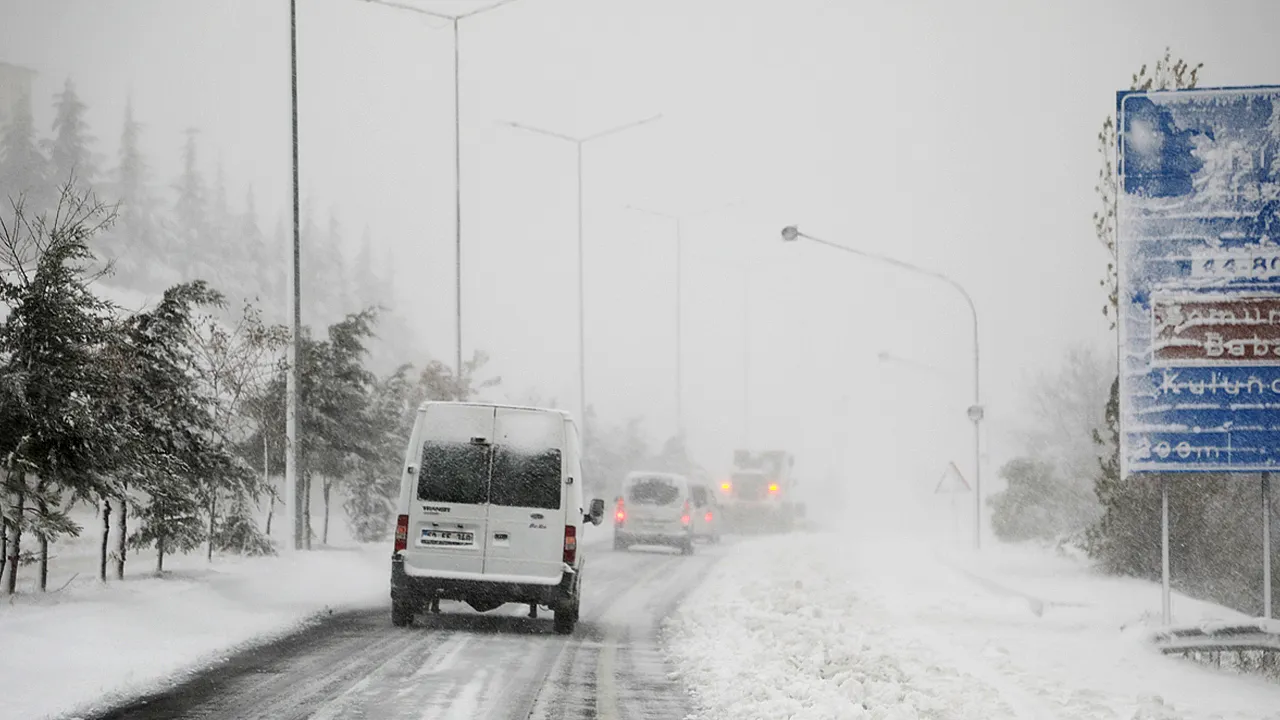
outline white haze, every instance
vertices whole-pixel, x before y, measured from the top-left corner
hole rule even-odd
[[[534,392],[577,410],[576,239],[573,146],[503,126],[510,119],[579,136],[662,112],[662,121],[587,146],[585,156],[588,394],[607,422],[642,414],[655,441],[675,430],[671,223],[625,209],[630,204],[674,214],[740,203],[685,223],[685,405],[693,452],[716,473],[748,432],[743,417],[743,282],[750,288],[751,445],[791,448],[809,479],[844,473],[871,487],[896,474],[913,486],[934,482],[950,458],[970,475],[970,319],[951,289],[813,246],[784,247],[777,230],[791,222],[816,235],[946,271],[971,289],[982,318],[984,400],[989,409],[987,479],[1009,454],[1023,380],[1037,367],[1054,365],[1071,345],[1112,343],[1100,311],[1105,253],[1093,239],[1095,132],[1131,73],[1172,45],[1175,53],[1203,63],[1209,84],[1256,84],[1280,77],[1274,41],[1280,6],[1261,2],[1024,3],[521,0],[462,23],[464,287],[464,346],[486,350],[513,399]],[[221,162],[237,199],[252,185],[269,234],[284,217],[289,199],[288,3],[284,0],[0,0],[0,60],[35,68],[37,122],[48,128],[52,95],[70,75],[87,103],[100,154],[113,156],[127,97],[132,97],[159,187],[176,175],[183,129],[197,126],[205,172]],[[355,0],[300,1],[301,185],[322,216],[335,207],[353,243],[366,225],[393,267],[400,305],[431,355],[451,363],[454,354],[452,47],[445,23]],[[882,350],[945,370],[941,375],[876,360]],[[451,12],[459,3],[430,3]]]

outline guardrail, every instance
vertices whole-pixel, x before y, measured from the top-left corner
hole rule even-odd
[[[1245,622],[1223,623],[1163,630],[1154,632],[1150,639],[1155,648],[1165,655],[1177,655],[1190,660],[1217,668],[1227,667],[1243,672],[1280,680],[1280,624],[1265,619]]]
[[[1196,652],[1262,651],[1269,653],[1280,653],[1280,623],[1264,620],[1253,620],[1244,622],[1207,624],[1198,626],[1166,629],[1154,632],[1151,637],[1152,644],[1164,654],[1182,654]]]

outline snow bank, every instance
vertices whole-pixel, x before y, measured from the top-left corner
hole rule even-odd
[[[265,641],[294,631],[327,611],[389,605],[389,542],[353,547],[324,549],[292,556],[250,559],[217,557],[211,566],[198,554],[168,558],[166,577],[138,576],[104,586],[93,579],[97,562],[91,542],[81,547],[68,542],[53,565],[52,590],[73,579],[65,588],[45,595],[35,594],[29,568],[22,584],[23,593],[0,609],[0,720],[28,720],[56,716],[149,692],[174,675],[205,667],[247,644]],[[609,561],[600,556],[613,541],[613,525],[607,520],[599,527],[587,524],[581,544],[592,564]],[[155,564],[150,552],[131,556],[129,572],[147,572]]]
[[[281,558],[215,560],[210,566],[200,557],[177,557],[165,578],[131,578],[104,586],[94,581],[80,581],[55,594],[17,596],[12,604],[0,606],[0,695],[0,720],[23,720],[60,715],[105,700],[143,694],[175,673],[205,666],[245,643],[286,634],[326,611],[389,604],[389,546],[385,543],[356,548],[319,550]]]
[[[666,630],[671,658],[699,706],[699,716],[709,720],[763,718],[871,718],[891,720],[922,718],[1063,718],[1132,720],[1221,718],[1280,719],[1280,685],[1161,656],[1144,642],[1145,633],[1137,632],[1159,608],[1159,588],[1149,583],[1096,576],[1078,561],[1036,549],[986,550],[979,557],[946,557],[927,544],[895,543],[825,534],[762,538],[737,543],[669,621]],[[1232,612],[1179,597],[1182,620],[1232,619]]]

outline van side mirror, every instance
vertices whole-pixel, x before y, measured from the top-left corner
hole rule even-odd
[[[605,509],[604,500],[599,498],[591,500],[589,513],[585,520],[597,526],[602,523]]]

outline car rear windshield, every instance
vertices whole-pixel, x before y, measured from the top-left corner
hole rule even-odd
[[[631,504],[661,506],[672,504],[679,498],[679,491],[675,484],[664,478],[643,478],[634,482],[628,491],[627,499]]]
[[[709,497],[706,488],[702,486],[694,486],[691,490],[691,496],[696,507],[703,507],[709,503]]]
[[[499,446],[495,449],[489,495],[492,505],[549,509],[559,509],[561,504],[562,468],[561,453],[559,449],[549,449],[538,452]]]
[[[446,443],[428,442],[424,444],[418,478],[418,498],[423,501],[462,504],[482,504],[486,502],[490,459],[490,446],[462,443]]]

